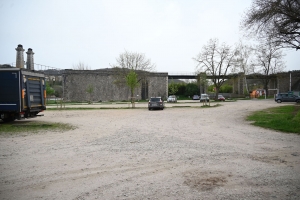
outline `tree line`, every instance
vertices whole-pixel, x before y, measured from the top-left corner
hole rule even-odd
[[[201,87],[199,83],[199,81],[192,82],[190,83],[180,82],[178,83],[170,81],[172,82],[168,84],[168,94],[170,95],[174,95],[184,97],[188,97],[192,98],[193,95],[201,95],[201,93],[206,93],[210,92],[211,93],[215,92],[215,88],[214,85],[205,85],[202,91],[201,92]],[[220,87],[219,93],[232,93],[233,91],[233,87],[230,85],[226,83]]]

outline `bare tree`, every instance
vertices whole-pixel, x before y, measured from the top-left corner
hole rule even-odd
[[[117,63],[115,65],[111,65],[116,72],[115,80],[115,84],[119,85],[123,85],[126,84],[126,78],[129,74],[133,72],[137,75],[136,77],[137,81],[135,81],[139,84],[143,81],[141,80],[146,80],[146,79],[150,72],[155,70],[155,64],[152,64],[150,59],[147,59],[144,54],[125,51],[124,53],[120,54],[118,58],[116,58]],[[133,98],[133,94],[131,94],[132,96]]]
[[[120,68],[133,70],[138,71],[136,70],[145,71],[154,71],[155,69],[155,65],[151,63],[151,61],[150,59],[146,59],[145,54],[138,53],[125,51],[124,53],[120,54],[118,58],[116,58],[117,64],[112,67],[115,67]]]
[[[236,51],[237,50],[231,50],[230,46],[229,46],[224,43],[220,45],[219,44],[218,39],[210,39],[208,43],[206,43],[208,44],[203,46],[202,50],[195,59],[198,63],[197,67],[199,71],[199,72],[203,72],[207,73],[212,76],[212,81],[216,89],[216,95],[215,97],[217,100],[220,88],[224,82],[225,81],[225,77],[224,76],[228,74],[231,70],[234,64],[234,58]]]
[[[73,63],[73,69],[76,70],[91,70],[91,68],[87,65],[86,65],[82,62],[80,61],[79,63],[74,65]]]
[[[284,56],[285,56],[282,51],[280,45],[275,42],[272,42],[272,38],[267,38],[269,39],[265,42],[261,42],[256,48],[255,56],[256,58],[256,64],[255,64],[258,68],[258,72],[264,75],[265,75],[265,79],[263,80],[264,88],[266,90],[266,94],[268,97],[268,86],[270,78],[268,77],[272,74],[283,71],[285,67],[285,63],[283,61]]]
[[[244,82],[247,93],[248,95],[249,93],[249,89],[248,87],[246,75],[254,72],[254,67],[255,65],[253,63],[254,49],[249,45],[245,45],[241,40],[237,46],[236,59],[235,57],[236,63],[234,71],[236,72],[240,72],[244,73]]]
[[[281,45],[281,47],[300,49],[300,0],[253,0],[252,6],[250,8],[245,14],[244,18],[242,22],[242,28],[251,34],[253,33],[260,38],[265,38],[272,37],[274,42]]]

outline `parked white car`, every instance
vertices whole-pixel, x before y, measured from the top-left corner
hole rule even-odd
[[[195,100],[199,100],[200,99],[199,95],[193,95],[192,99]]]
[[[209,95],[207,94],[201,94],[200,102],[209,102],[210,98],[209,100]]]
[[[171,95],[167,98],[167,102],[169,102],[176,103],[177,101],[177,97],[175,95]]]

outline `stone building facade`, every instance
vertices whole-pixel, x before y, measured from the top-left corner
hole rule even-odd
[[[129,87],[125,84],[120,85],[115,83],[116,80],[115,73],[112,69],[99,69],[97,70],[64,70],[62,75],[63,77],[63,87],[64,89],[63,94],[65,101],[92,101],[96,102],[101,101],[128,101],[131,97],[130,91]],[[168,90],[167,85],[168,77],[168,73],[161,73],[149,72],[147,78],[141,80],[140,86],[135,89],[134,96],[137,100],[148,99],[152,96],[160,96],[166,99]]]

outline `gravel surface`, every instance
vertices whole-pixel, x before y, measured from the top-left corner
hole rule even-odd
[[[74,130],[61,132],[52,131],[12,135],[5,134],[0,136],[0,199],[138,199],[272,199],[300,199],[300,136],[295,134],[288,134],[253,126],[244,118],[253,111],[287,104],[278,104],[271,100],[248,100],[250,101],[224,102],[221,107],[207,108],[170,108],[170,103],[165,110],[148,111],[145,103],[145,109],[117,109],[58,111],[46,111],[44,117],[32,119],[34,121],[44,121],[69,123],[78,127]]]

